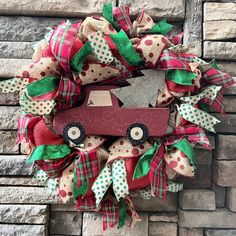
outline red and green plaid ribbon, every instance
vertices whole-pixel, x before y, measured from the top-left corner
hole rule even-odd
[[[76,200],[75,208],[80,211],[84,211],[95,210],[97,208],[96,205],[96,199],[93,195],[92,197],[78,197]]]
[[[151,163],[149,175],[151,188],[151,195],[153,196],[157,196],[162,199],[166,199],[166,185],[167,187],[166,180],[166,164],[164,160],[165,147],[164,144],[161,144],[158,148]]]

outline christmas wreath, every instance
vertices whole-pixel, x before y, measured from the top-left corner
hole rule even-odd
[[[21,69],[13,79],[1,81],[0,86],[3,93],[19,91],[22,111],[18,118],[18,142],[28,155],[27,162],[33,162],[37,169],[35,176],[38,180],[44,183],[48,190],[57,194],[59,200],[64,203],[73,201],[78,211],[102,211],[103,229],[117,225],[122,228],[126,219],[130,215],[130,227],[140,220],[129,193],[138,190],[139,194],[146,199],[156,196],[165,200],[168,191],[177,192],[183,188],[183,184],[175,180],[178,175],[194,177],[196,156],[193,146],[200,145],[207,149],[211,148],[204,130],[214,132],[213,126],[220,122],[209,113],[209,108],[223,113],[223,88],[235,87],[235,79],[219,69],[214,60],[208,63],[188,52],[186,47],[180,44],[183,34],[171,35],[172,25],[163,20],[156,23],[146,12],[141,12],[133,23],[129,15],[129,6],[123,5],[114,8],[111,3],[104,5],[102,16],[93,16],[77,22],[64,21],[46,34],[45,38],[35,44],[32,62]]]

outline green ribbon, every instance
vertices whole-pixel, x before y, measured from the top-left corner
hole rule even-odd
[[[143,33],[148,34],[146,33],[150,34],[148,33],[159,34],[166,35],[173,27],[173,25],[166,22],[166,19],[164,19],[160,21],[153,26],[149,31]]]
[[[172,150],[174,146],[175,148],[176,146],[176,148],[181,150],[188,158],[193,167],[194,168],[195,168],[196,156],[196,154],[193,147],[192,148],[191,144],[184,138],[174,144],[170,147],[168,147],[168,150]]]
[[[131,65],[135,66],[139,66],[143,64],[142,58],[140,56],[136,51],[133,46],[130,40],[126,34],[123,30],[120,30],[119,33],[115,34],[111,34],[109,35],[114,43],[115,43],[117,47],[119,52],[124,59]]]
[[[133,179],[141,178],[142,177],[148,174],[148,173],[150,169],[150,165],[153,158],[155,154],[158,147],[159,146],[155,143],[154,142],[154,146],[148,150],[142,155],[137,164],[135,168],[134,175],[133,174]]]
[[[34,149],[32,154],[30,156],[28,160],[27,158],[27,163],[30,163],[34,161],[41,160],[52,160],[62,158],[70,154],[71,153],[71,149],[65,144],[60,144],[56,145],[42,145],[38,146]]]
[[[166,77],[167,79],[172,81],[178,84],[185,85],[191,85],[191,86],[193,85],[192,80],[196,78],[198,76],[194,73],[183,70],[170,70],[166,72]]]
[[[72,58],[70,61],[70,65],[71,69],[72,70],[78,73],[80,73],[82,69],[84,59],[91,53],[92,53],[93,50],[89,42],[86,42],[80,49]]]
[[[116,31],[119,31],[119,27],[116,24],[114,20],[113,13],[113,3],[111,2],[103,5],[102,14],[105,19],[112,25],[115,30],[116,28]]]
[[[43,79],[35,81],[31,83],[26,85],[27,91],[29,96],[32,97],[40,96],[51,92],[57,89],[59,85],[60,79],[60,78],[49,76],[48,77],[44,77]]]
[[[74,168],[74,175],[73,190],[73,196],[75,200],[78,196],[82,195],[83,196],[87,193],[88,189],[88,184],[89,186],[88,180],[86,184],[81,186],[77,189],[78,176],[77,175],[76,168]]]
[[[118,229],[124,226],[127,215],[126,211],[126,207],[125,202],[123,198],[120,198],[119,207],[119,220]]]
[[[213,69],[214,68],[220,70],[219,66],[216,64],[216,60],[214,58],[210,63]]]

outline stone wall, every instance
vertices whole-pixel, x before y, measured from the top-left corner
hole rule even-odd
[[[134,195],[134,202],[143,220],[132,229],[123,228],[119,230],[113,229],[102,233],[100,214],[87,212],[83,214],[76,212],[71,205],[61,205],[36,182],[32,179],[33,167],[24,163],[25,158],[20,146],[16,145],[16,119],[19,112],[17,94],[0,94],[0,235],[4,236],[13,235],[21,236],[72,235],[95,236],[103,235],[152,236],[231,236],[236,235],[236,144],[236,90],[227,90],[225,94],[225,108],[226,114],[217,115],[223,122],[217,126],[217,134],[209,137],[214,148],[212,152],[198,149],[197,168],[196,179],[184,179],[185,190],[178,194],[169,194],[165,202],[155,198],[150,201],[143,200],[138,195]],[[216,58],[220,66],[232,75],[236,76],[236,1],[192,0],[122,0],[132,4],[132,16],[144,8],[156,19],[165,17],[174,24],[176,33],[184,30],[184,44],[188,45],[193,52],[206,59]],[[53,26],[59,23],[62,19],[69,18],[77,19],[86,15],[100,12],[103,0],[42,0],[38,1],[28,0],[19,1],[13,0],[1,0],[0,7],[0,80],[12,77],[16,69],[29,62],[32,53],[31,44],[42,37],[47,26]]]

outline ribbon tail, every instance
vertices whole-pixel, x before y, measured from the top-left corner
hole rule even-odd
[[[125,225],[126,215],[127,217],[126,208],[125,202],[123,198],[120,199],[119,208],[119,221],[118,228],[120,228],[124,226]]]

